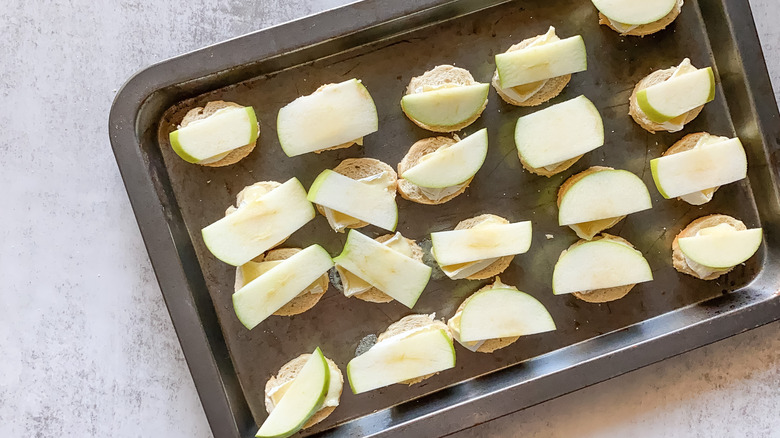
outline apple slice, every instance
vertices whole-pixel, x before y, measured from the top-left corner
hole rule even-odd
[[[712,144],[705,144],[697,148],[651,160],[651,170],[656,186],[663,197],[667,199],[682,196],[731,183],[745,178],[747,174],[747,161],[745,151],[739,139],[735,138]]]
[[[632,0],[591,0],[598,10],[612,21],[629,25],[642,25],[651,23],[660,20],[670,13],[677,3],[677,0],[644,0],[640,1]]]
[[[334,259],[335,263],[378,289],[407,307],[412,308],[425,288],[430,278],[432,270],[429,266],[390,248],[370,238],[355,230],[350,230],[342,253]]]
[[[530,221],[505,224],[493,224],[475,227],[468,229],[437,232],[431,233],[432,252],[437,262],[442,266],[456,265],[475,261],[525,253],[530,248],[532,237],[532,225]]]
[[[515,130],[515,141],[519,154],[526,163],[534,168],[540,168],[562,162],[596,149],[604,144],[604,129],[602,119],[598,111],[591,101],[584,96],[580,96],[570,100],[519,118]]]
[[[256,435],[259,438],[285,438],[300,430],[306,423],[321,407],[328,391],[331,376],[327,361],[318,347],[294,379],[289,388],[260,427]]]
[[[487,128],[480,130],[451,146],[439,149],[431,154],[425,155],[420,162],[402,174],[401,177],[420,187],[433,188],[444,188],[461,184],[473,177],[481,167],[486,157],[488,149],[488,139]]]
[[[279,243],[314,218],[315,211],[312,205],[306,198],[306,191],[296,177],[255,200],[242,205],[234,212],[202,229],[202,234],[204,242],[213,255],[224,262],[236,266],[241,266]]]
[[[554,294],[557,295],[615,287],[644,282],[651,281],[653,277],[649,264],[640,252],[622,243],[602,239],[600,240],[587,242],[565,252],[559,259],[554,268],[552,285]]]
[[[688,112],[713,100],[715,96],[715,81],[712,69],[709,67],[678,76],[639,91],[637,95],[637,102],[641,110],[647,115],[649,119],[657,123],[663,123]]]
[[[696,236],[679,238],[678,242],[680,249],[687,257],[695,262],[710,268],[721,269],[731,268],[744,262],[753,256],[760,247],[762,240],[762,228],[734,231],[729,232],[708,234],[703,233],[706,229]]]
[[[500,83],[502,89],[514,87],[587,70],[587,60],[585,44],[581,36],[576,36],[537,46],[499,54],[495,56],[495,60]]]
[[[191,163],[198,163],[228,152],[240,147],[253,143],[257,140],[259,131],[258,124],[253,107],[230,107],[218,110],[212,115],[204,119],[193,122],[188,125],[170,133],[169,138],[172,148],[181,158]]]
[[[426,329],[414,333],[402,338],[391,338],[378,343],[362,354],[352,359],[347,366],[347,374],[353,393],[357,394],[455,367],[455,351],[452,341],[443,329]]]
[[[329,270],[334,264],[329,254],[320,245],[313,245],[284,260],[263,274],[254,279],[233,294],[233,305],[237,316],[244,326],[250,330],[266,319],[293,299]]]
[[[368,91],[358,79],[352,79],[341,83],[325,85],[311,95],[299,97],[279,111],[277,122],[277,129],[279,141],[285,154],[290,157],[321,150],[357,140],[378,130],[378,117],[374,102]]]
[[[395,192],[390,192],[383,187],[355,180],[328,169],[322,172],[315,180],[310,188],[307,199],[314,203],[331,209],[356,219],[367,222],[390,231],[395,231],[398,218],[398,209],[395,200]]]
[[[559,209],[559,225],[564,226],[618,217],[652,208],[649,192],[642,180],[632,173],[624,170],[601,170],[584,177],[571,186],[563,195]]]
[[[420,93],[406,94],[401,101],[402,110],[411,118],[426,125],[435,126],[451,126],[463,123],[481,111],[488,97],[489,84],[478,83],[474,85],[443,88]]]
[[[556,330],[556,325],[544,305],[530,295],[516,289],[504,288],[494,288],[475,293],[465,304],[461,313],[459,334],[461,342],[471,342],[506,337],[523,336]]]

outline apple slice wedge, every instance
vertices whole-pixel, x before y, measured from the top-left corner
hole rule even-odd
[[[412,308],[419,298],[429,281],[432,269],[426,265],[370,238],[355,230],[350,230],[342,253],[334,259],[335,264],[342,267],[348,271],[386,294],[407,307]]]
[[[320,245],[313,245],[282,261],[277,265],[251,281],[233,294],[233,305],[237,316],[244,326],[251,330],[256,326],[293,299],[329,270],[334,264],[329,254]]]
[[[652,122],[663,123],[688,112],[713,100],[715,96],[715,80],[712,68],[709,67],[678,76],[639,91],[636,96],[639,107]]]
[[[640,1],[632,0],[591,0],[598,10],[612,21],[623,24],[630,25],[642,25],[652,23],[663,18],[671,12],[677,3],[677,0],[644,0]]]
[[[284,107],[279,112],[277,120],[277,131],[280,144],[286,155],[291,157],[325,149],[357,140],[378,130],[378,118],[374,101],[365,86],[356,78],[341,83],[325,85],[311,95],[300,97]]]
[[[566,251],[559,259],[554,268],[552,286],[555,295],[609,288],[650,281],[654,279],[648,262],[640,252],[622,243],[602,239],[587,242]]]
[[[651,160],[651,170],[656,186],[663,197],[667,199],[682,196],[727,184],[743,179],[747,176],[747,160],[744,148],[737,137],[726,141],[703,145],[697,148],[665,156]]]
[[[308,200],[314,203],[368,223],[372,224],[390,231],[395,231],[398,218],[398,210],[395,198],[395,192],[390,192],[383,187],[358,181],[328,169],[325,169],[314,181],[307,196]]]
[[[505,89],[587,70],[587,60],[585,44],[581,36],[577,35],[569,38],[519,50],[499,54],[495,56],[495,60],[501,88]]]
[[[530,247],[532,239],[532,225],[530,221],[516,223],[483,225],[467,229],[437,232],[431,233],[432,252],[438,264],[444,266],[457,265],[482,260],[526,253]]]
[[[695,262],[707,267],[717,269],[726,269],[741,264],[753,256],[758,250],[762,242],[763,237],[762,228],[734,231],[725,233],[701,234],[696,236],[679,238],[678,242],[680,249],[684,255]]]
[[[252,107],[229,107],[218,110],[212,115],[204,119],[195,121],[186,126],[170,133],[169,138],[172,148],[181,158],[191,163],[198,163],[231,151],[237,148],[253,143],[257,140],[259,131],[256,115]]]
[[[318,347],[294,379],[289,388],[260,427],[256,434],[257,438],[285,438],[299,431],[306,423],[321,407],[328,391],[331,376],[328,364],[319,347]]]
[[[562,162],[596,149],[604,144],[604,129],[602,119],[598,111],[591,101],[584,96],[580,96],[570,100],[519,118],[516,125],[515,134],[515,140],[518,152],[521,158],[532,167],[540,168]]]
[[[494,288],[478,292],[471,296],[463,307],[460,322],[459,338],[463,342],[469,342],[508,337],[523,336],[556,330],[556,325],[544,305],[530,295],[516,289],[506,288]]]
[[[202,229],[202,236],[205,244],[215,257],[234,266],[241,266],[282,241],[315,217],[314,207],[306,198],[306,192],[297,178],[293,178],[257,199],[240,206],[236,211]]]
[[[632,173],[624,170],[601,170],[584,177],[572,185],[564,194],[561,200],[558,219],[561,226],[577,224],[622,216],[652,208],[651,200],[649,192],[642,180]]]
[[[489,84],[480,83],[472,85],[443,88],[420,93],[406,94],[401,101],[402,110],[411,118],[426,125],[433,126],[453,126],[463,123],[481,111],[488,97]]]
[[[378,343],[362,354],[352,359],[347,366],[347,375],[353,393],[358,394],[404,381],[449,369],[454,367],[456,358],[453,343],[444,330],[431,328],[422,330],[398,339],[391,338]]]
[[[420,162],[402,174],[401,177],[420,187],[433,188],[444,188],[458,185],[467,181],[475,175],[481,167],[487,155],[488,147],[488,139],[487,128],[480,130],[449,147],[439,149],[434,152],[424,156]]]

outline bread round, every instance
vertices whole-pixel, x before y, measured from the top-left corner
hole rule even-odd
[[[508,346],[520,339],[518,335],[513,337],[509,337],[497,338],[485,340],[479,348],[474,351],[482,353],[491,353],[497,350]],[[483,287],[463,301],[456,311],[456,313],[461,312],[467,303],[479,292],[495,288],[496,283],[501,281],[497,278],[495,283]]]
[[[571,74],[556,77],[548,79],[543,87],[523,102],[518,101],[507,95],[500,86],[498,71],[496,70],[491,81],[493,86],[500,97],[506,102],[515,106],[528,107],[537,106],[559,95],[569,82],[571,78]],[[539,39],[546,35],[538,35],[524,40],[519,43],[513,45],[505,52],[507,53],[523,49],[529,46]]]
[[[233,107],[243,108],[244,106],[231,102],[221,101],[208,102],[204,107],[196,107],[187,112],[179,126],[180,129],[195,121],[207,118],[216,112],[221,109]],[[251,153],[256,146],[257,140],[249,144],[232,150],[224,157],[218,161],[207,163],[195,163],[203,166],[212,167],[221,167],[230,165],[236,163]]]
[[[393,301],[394,299],[388,295],[373,286],[372,288],[353,296],[364,301],[375,303],[387,303]],[[413,259],[423,262],[424,253],[422,249],[414,240],[403,237],[406,242],[411,246]],[[383,243],[391,239],[396,235],[392,234],[387,234],[378,237],[374,240],[380,243]]]
[[[440,137],[432,137],[420,140],[415,143],[397,166],[399,178],[397,185],[398,192],[403,198],[416,203],[428,205],[437,205],[445,203],[464,193],[473,178],[469,178],[458,191],[439,200],[435,201],[427,197],[418,186],[402,178],[402,174],[416,165],[420,162],[421,158],[440,149],[454,145],[460,140],[457,137],[453,138],[438,136]]]
[[[661,155],[663,156],[667,156],[683,152],[694,149],[699,140],[703,137],[712,135],[706,132],[700,132],[698,133],[688,134],[674,144]],[[713,189],[713,194],[721,187],[719,186],[714,188]],[[676,198],[682,200],[681,196]]]
[[[334,146],[314,151],[315,154],[319,154],[325,151],[329,151],[343,149],[348,148],[358,143],[354,140],[350,141]],[[312,94],[316,94],[320,92],[327,87],[337,85],[337,84],[332,83],[322,85]]]
[[[519,156],[522,167],[531,173],[538,175],[544,176],[549,178],[568,169],[576,163],[583,155],[578,156],[570,159],[560,163],[555,167],[551,170],[543,168],[533,168],[524,160],[522,156]]]
[[[351,158],[343,161],[332,170],[335,172],[355,180],[365,178],[385,172],[391,176],[392,184],[389,190],[395,196],[398,178],[394,169],[387,164],[378,160],[371,158]],[[358,229],[369,225],[367,222],[361,221],[354,225],[347,226],[346,228]],[[316,210],[325,217],[324,209],[321,205],[315,204]]]
[[[402,334],[406,332],[428,327],[444,330],[448,337],[452,340],[452,336],[450,331],[446,324],[441,321],[433,319],[430,316],[422,314],[414,314],[405,317],[389,326],[385,331],[378,336],[377,343],[396,335]],[[410,385],[418,383],[439,373],[430,374],[400,382],[399,383]]]
[[[671,78],[678,67],[672,67],[667,69],[655,71],[641,80],[634,88],[630,98],[629,107],[629,115],[633,118],[636,123],[649,132],[654,133],[658,131],[664,131],[671,132],[666,129],[660,124],[649,119],[639,106],[637,98],[638,92],[649,87],[663,82]],[[703,105],[688,112],[683,125],[687,124],[693,120],[702,112]]]
[[[274,181],[261,181],[245,187],[237,195],[236,206],[230,206],[226,209],[225,216],[227,216],[236,211],[238,206],[244,202],[245,198],[250,191],[258,195],[263,195],[282,185],[281,183]],[[290,236],[287,236],[271,248],[276,247],[284,243]]]
[[[266,384],[265,389],[265,405],[266,409],[269,413],[274,409],[269,396],[269,393],[273,388],[281,386],[297,377],[303,367],[312,355],[307,353],[299,356],[282,366],[277,375],[270,378]],[[307,429],[320,422],[326,418],[337,408],[332,406],[330,407],[324,407],[316,412],[304,425],[301,429]],[[338,378],[341,383],[343,391],[343,384],[344,380],[341,371],[335,363],[326,357],[330,372],[330,379]],[[340,389],[339,398],[342,392]]]
[[[630,284],[616,287],[599,289],[593,290],[586,293],[580,292],[574,292],[572,295],[584,301],[591,303],[604,303],[620,299],[627,295],[636,284]],[[623,238],[605,233],[595,237],[590,241],[582,239],[570,246],[566,251],[562,252],[561,257],[568,251],[580,245],[587,243],[604,239],[605,240],[620,242],[634,248],[632,244]]]
[[[444,85],[451,84],[462,86],[467,86],[479,84],[467,70],[449,65],[439,65],[420,76],[412,78],[406,90],[406,94],[415,94],[417,89],[425,87],[436,88]],[[416,120],[404,111],[408,118],[417,125],[424,129],[435,132],[440,132],[444,133],[458,131],[470,125],[480,117],[487,105],[488,99],[486,99],[482,107],[477,113],[467,120],[457,125],[447,126],[437,126],[427,125]]]
[[[501,273],[507,269],[515,257],[511,255],[502,257],[497,260],[485,268],[467,277],[468,280],[481,280],[491,278]],[[490,214],[484,214],[459,222],[453,230],[463,230],[472,228],[488,219],[494,219],[504,224],[508,224],[509,221],[499,216]]]
[[[557,206],[560,207],[563,197],[573,185],[585,177],[598,172],[606,170],[614,170],[614,168],[602,166],[594,166],[570,177],[563,183],[559,189],[557,197]],[[596,233],[597,234],[614,226],[626,217],[625,215],[616,217],[611,222],[599,229]],[[568,225],[573,231],[577,232],[572,225]],[[579,234],[577,235],[582,238]]]
[[[639,36],[641,37],[655,33],[664,29],[674,21],[679,16],[683,4],[683,0],[678,0],[674,8],[666,16],[654,22],[638,26],[636,28],[624,33],[614,27],[609,18],[599,12],[599,24],[605,25],[624,36]]]
[[[687,226],[679,233],[675,237],[672,243],[672,262],[675,269],[679,272],[704,280],[713,280],[731,271],[734,267],[716,270],[706,277],[702,277],[690,268],[682,251],[680,250],[678,240],[679,238],[695,236],[700,230],[722,224],[728,224],[739,231],[748,229],[743,222],[730,216],[719,214],[713,214],[696,219]]]

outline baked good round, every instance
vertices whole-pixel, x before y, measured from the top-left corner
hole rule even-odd
[[[233,102],[219,101],[213,101],[208,103],[203,107],[196,107],[187,112],[181,122],[178,128],[183,128],[195,121],[205,119],[212,115],[216,112],[221,109],[233,107],[243,108],[243,106]],[[236,163],[250,154],[257,144],[257,139],[254,142],[230,151],[227,155],[217,161],[209,162],[200,162],[194,164],[210,167],[221,167],[230,165]]]
[[[564,195],[572,186],[583,178],[591,174],[606,170],[614,170],[614,168],[602,166],[594,166],[570,177],[563,183],[559,189],[556,202],[559,209]],[[590,230],[594,236],[595,235],[614,226],[626,217],[624,214],[623,216],[615,217],[612,221],[603,223],[596,230]],[[588,238],[582,235],[583,234],[582,230],[575,229],[574,227],[580,224],[567,225],[581,238],[588,240],[593,237]]]
[[[503,272],[509,267],[515,255],[503,256],[485,268],[465,278],[469,280],[481,280],[491,278]],[[508,225],[509,221],[499,216],[491,214],[484,214],[459,222],[453,230],[462,230],[472,228],[479,224],[488,220],[497,221],[495,222]]]
[[[464,192],[473,179],[473,177],[464,182],[461,188],[457,191],[438,200],[433,200],[427,197],[420,187],[414,184],[400,176],[405,172],[418,164],[423,157],[440,149],[452,146],[461,140],[456,136],[452,138],[440,136],[427,138],[417,141],[409,150],[397,167],[399,178],[397,182],[397,186],[398,192],[403,198],[416,203],[428,205],[437,205],[445,203],[453,199]]]
[[[375,303],[387,303],[393,301],[394,299],[388,295],[373,286],[372,288],[358,294],[352,295],[355,297],[364,301]],[[423,262],[424,253],[422,249],[414,240],[403,237],[402,238],[411,246],[413,258],[421,262]],[[380,243],[384,243],[393,238],[396,234],[387,234],[378,237],[374,240]]]
[[[508,337],[489,339],[484,341],[475,351],[482,353],[491,353],[499,349],[507,347],[518,340],[520,336],[515,336],[513,337]],[[456,310],[455,315],[461,312],[467,303],[479,292],[495,288],[499,285],[502,286],[506,286],[501,283],[500,278],[496,277],[496,281],[479,289],[479,290],[465,299]]]
[[[688,225],[676,235],[672,243],[672,259],[673,267],[679,272],[704,280],[713,280],[731,271],[734,267],[723,269],[714,269],[708,276],[702,276],[691,268],[688,260],[679,248],[678,239],[685,237],[693,237],[702,229],[724,224],[730,225],[739,231],[748,229],[743,222],[728,215],[717,214],[713,214],[696,219]]]
[[[572,295],[586,302],[593,303],[603,303],[617,300],[627,295],[636,284],[631,284],[617,287],[598,289],[590,291],[574,292]],[[561,257],[567,251],[585,243],[604,239],[619,242],[627,245],[632,248],[635,248],[632,244],[623,238],[605,233],[595,237],[590,241],[582,239],[570,246],[566,251],[562,252]]]
[[[630,30],[622,31],[616,27],[610,19],[600,12],[599,13],[599,24],[604,25],[624,36],[638,36],[642,37],[648,35],[661,31],[670,25],[680,14],[684,1],[682,0],[677,0],[677,2],[673,9],[664,17],[654,22],[646,24],[640,25]]]
[[[639,106],[637,95],[642,90],[670,79],[678,67],[671,67],[671,68],[655,71],[638,82],[631,94],[629,104],[629,114],[634,120],[638,124],[644,129],[651,133],[660,131],[673,132],[679,131],[670,131],[661,124],[653,121],[643,112]],[[704,104],[688,112],[683,122],[683,125],[688,124],[700,114],[704,106]]]
[[[433,315],[414,314],[405,317],[387,327],[387,329],[377,337],[377,343],[394,336],[428,327],[444,330],[448,337],[452,340],[452,336],[448,326],[441,321],[434,319]],[[433,376],[439,373],[434,373],[401,382],[408,385],[413,385]]]

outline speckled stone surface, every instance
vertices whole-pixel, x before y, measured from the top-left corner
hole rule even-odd
[[[0,191],[0,437],[207,437],[211,435],[148,260],[108,142],[107,113],[117,88],[134,72],[151,63],[263,27],[342,4],[347,0],[183,1],[34,1],[8,0],[0,14]],[[454,435],[459,438],[494,436],[559,437],[579,436],[594,437],[780,437],[780,324],[775,323]],[[780,4],[775,0],[751,0],[777,97],[780,89]]]

